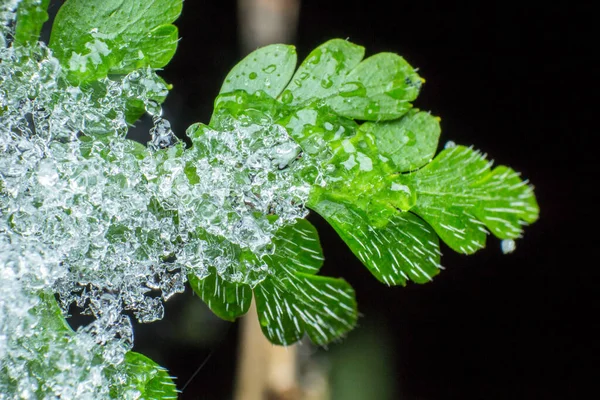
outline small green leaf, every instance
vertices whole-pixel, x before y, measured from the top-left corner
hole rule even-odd
[[[251,53],[235,66],[228,74],[220,90],[220,94],[232,92],[238,90],[243,90],[250,94],[260,91],[266,92],[270,97],[275,98],[280,94],[288,83],[294,72],[297,60],[296,52],[294,46],[279,44],[274,44],[259,49]]]
[[[247,313],[249,307],[252,299],[252,290],[249,285],[233,283],[226,281],[219,276],[216,270],[212,269],[211,274],[207,277],[200,279],[193,274],[188,274],[188,280],[191,287],[194,291],[208,306],[218,317],[228,321],[233,321],[239,317]]]
[[[389,217],[389,221],[385,226],[377,227],[370,221],[370,215],[350,205],[325,199],[323,199],[315,204],[311,204],[311,208],[327,220],[353,252],[378,280],[389,285],[404,285],[408,279],[418,283],[424,283],[430,281],[439,271],[439,265],[440,255],[437,235],[429,225],[412,213],[404,212],[395,212]]]
[[[426,112],[420,112],[416,110],[411,110],[401,118],[393,121],[376,123],[368,122],[361,125],[361,130],[375,137],[376,146],[382,156],[390,159],[398,172],[404,172],[414,170],[431,161],[436,151],[441,130],[439,123],[439,119]]]
[[[301,272],[308,274],[317,274],[322,264],[324,259],[317,231],[313,225],[308,221],[303,219],[298,219],[294,225],[288,225],[279,230],[273,240],[275,247],[275,251],[273,255],[265,257],[265,262],[275,271]]]
[[[165,368],[161,367],[149,358],[141,354],[130,351],[125,356],[123,371],[128,379],[126,386],[131,387],[135,387],[140,393],[140,399],[154,399],[158,400],[177,399],[178,393],[176,386]]]
[[[87,0],[68,0],[61,7],[55,19],[50,41],[50,45],[55,55],[68,70],[72,79],[77,82],[91,81],[105,76],[110,73],[127,73],[142,67],[160,68],[166,65],[174,55],[177,45],[177,29],[170,24],[178,18],[182,8],[182,0],[149,0],[142,2],[135,0],[107,0],[99,2],[91,2]]]
[[[357,317],[356,303],[353,288],[344,280],[299,273],[289,275],[284,279],[268,278],[254,289],[259,321],[264,334],[272,343],[282,345],[289,345],[301,339],[305,332],[315,344],[324,345],[340,337],[352,329],[356,323]]]
[[[153,29],[136,43],[137,53],[131,52],[124,53],[121,61],[110,70],[110,73],[117,74],[121,73],[125,74],[137,69],[149,66],[153,68],[160,68],[168,64],[174,55],[177,47],[178,37],[178,30],[176,26],[169,24],[164,24]]]
[[[35,315],[41,318],[41,322],[47,330],[50,336],[55,334],[62,335],[72,335],[74,332],[66,320],[54,295],[53,294],[41,292],[39,295],[41,302],[32,310]]]
[[[15,36],[14,43],[20,45],[32,44],[39,40],[40,33],[43,25],[48,19],[47,9],[49,4],[49,0],[21,0],[18,5],[17,14],[17,20],[15,30]]]
[[[364,48],[347,41],[339,39],[333,39],[321,45],[311,52],[295,73],[290,83],[281,96],[281,101],[292,106],[302,105],[317,99],[322,99],[338,93],[341,84],[346,74],[360,63],[364,56]]]
[[[422,83],[421,79],[411,66],[401,57],[392,53],[379,53],[364,60],[345,77],[339,89],[338,94],[326,100],[326,104],[333,108],[339,115],[355,119],[372,121],[389,120],[399,118],[413,106],[409,103],[416,99]]]
[[[430,163],[421,169],[411,174],[401,176],[402,181],[417,192],[417,204],[412,210],[428,222],[442,239],[454,250],[466,254],[470,254],[485,246],[487,232],[486,227],[495,235],[502,239],[512,239],[520,237],[522,233],[522,225],[533,222],[538,219],[539,209],[532,188],[526,181],[522,181],[516,172],[506,166],[499,166],[492,170],[491,163],[479,152],[463,146],[457,146],[443,151]]]

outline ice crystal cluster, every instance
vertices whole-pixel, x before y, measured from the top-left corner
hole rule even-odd
[[[23,398],[31,398],[40,393],[78,399],[108,397],[105,366],[119,366],[133,339],[131,324],[124,311],[131,311],[142,323],[163,318],[163,301],[184,290],[187,273],[206,277],[209,265],[228,280],[256,286],[270,271],[260,259],[274,250],[271,239],[277,229],[304,216],[309,185],[292,177],[308,165],[308,157],[298,157],[301,150],[282,127],[268,122],[262,125],[232,121],[230,130],[217,132],[201,125],[190,128],[194,148],[188,149],[176,139],[156,100],[166,95],[167,87],[151,69],[138,70],[122,76],[101,79],[91,87],[69,85],[60,63],[43,44],[35,47],[11,47],[9,24],[15,4],[3,4],[0,56],[0,285],[0,393],[18,393]],[[74,303],[96,318],[93,322],[68,338],[43,337],[43,303],[38,293],[58,293],[64,311]],[[126,139],[128,99],[140,101],[155,123],[147,147]],[[55,382],[39,382],[34,371],[38,368],[59,369]],[[239,252],[248,251],[257,256],[239,268]],[[10,382],[18,382],[19,388],[9,388]],[[62,391],[53,393],[53,383]]]

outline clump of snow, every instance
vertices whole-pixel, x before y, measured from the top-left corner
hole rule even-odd
[[[109,397],[108,387],[121,379],[117,368],[134,341],[130,319],[123,313],[130,310],[141,323],[163,318],[163,301],[184,290],[187,275],[207,276],[209,267],[214,267],[224,280],[258,285],[270,272],[262,257],[273,252],[272,238],[279,228],[305,216],[310,184],[299,178],[306,169],[315,168],[283,127],[268,121],[259,125],[231,120],[224,132],[198,125],[188,131],[194,147],[188,148],[175,137],[156,100],[167,96],[167,87],[150,68],[99,80],[95,85],[72,86],[66,79],[66,72],[43,43],[31,48],[12,47],[10,40],[16,1],[0,5],[0,177],[0,400],[6,392],[21,398],[55,397],[80,399]],[[57,293],[63,313],[74,303],[96,319],[75,333],[49,326],[57,321],[47,297]],[[147,147],[125,138],[132,99],[155,120]],[[107,367],[116,368],[112,375],[107,375]],[[249,251],[254,257],[240,257]]]

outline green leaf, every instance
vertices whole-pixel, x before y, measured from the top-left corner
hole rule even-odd
[[[411,110],[401,118],[393,121],[376,123],[372,122],[367,122],[361,125],[361,130],[373,136],[380,154],[385,158],[389,158],[398,172],[404,172],[414,170],[426,164],[432,160],[436,151],[441,130],[439,123],[439,119],[426,112],[420,112],[416,110]]]
[[[250,94],[253,94],[258,91],[263,91],[273,98],[276,98],[283,90],[293,75],[297,60],[296,52],[294,46],[279,44],[274,44],[259,49],[251,53],[235,66],[228,74],[220,90],[220,94],[232,92],[238,90],[243,90]]]
[[[110,73],[117,74],[125,74],[137,69],[149,66],[153,68],[161,68],[168,64],[174,55],[177,47],[178,37],[178,30],[176,26],[169,24],[165,24],[156,27],[149,32],[135,44],[138,52],[125,52],[118,64],[111,68]]]
[[[265,257],[265,262],[275,271],[301,272],[307,274],[317,274],[324,260],[318,234],[314,226],[308,220],[300,219],[293,225],[286,226],[279,230],[273,241],[275,247],[275,251],[273,255]]]
[[[293,106],[303,105],[316,99],[321,99],[337,94],[346,74],[360,63],[364,56],[364,48],[347,41],[339,39],[333,39],[321,45],[312,51],[306,59],[300,66],[282,95],[281,100],[286,104]]]
[[[252,299],[252,288],[248,285],[229,282],[220,277],[216,270],[212,269],[211,274],[204,279],[200,279],[193,274],[188,274],[188,280],[190,285],[194,291],[208,306],[218,317],[228,321],[233,321],[237,318],[247,313],[249,307]]]
[[[324,345],[340,337],[352,329],[356,323],[357,313],[354,291],[348,283],[343,280],[300,273],[289,274],[285,279],[268,278],[255,288],[255,296],[259,320],[263,333],[272,343],[282,345],[289,345],[301,339],[305,332],[315,344]]]
[[[416,99],[422,83],[421,79],[411,66],[401,57],[392,53],[380,53],[366,59],[345,76],[337,94],[327,99],[325,103],[341,116],[361,120],[375,121],[397,119],[405,113],[413,106],[409,103]]]
[[[170,24],[179,17],[182,7],[182,0],[149,0],[142,2],[135,0],[107,0],[99,2],[91,2],[87,0],[68,0],[61,7],[54,22],[50,43],[55,55],[69,71],[72,80],[79,82],[95,80],[112,73],[127,73],[143,67],[160,68],[166,65],[175,53],[177,45],[177,28]]]
[[[149,358],[141,354],[130,351],[125,356],[123,371],[128,379],[127,386],[136,388],[140,393],[140,399],[154,399],[158,400],[177,399],[178,392],[174,383],[167,370],[157,364]]]
[[[539,210],[532,187],[522,180],[516,172],[502,165],[491,170],[491,163],[479,152],[463,146],[457,146],[441,152],[432,162],[416,172],[400,177],[407,186],[414,188],[417,194],[417,203],[412,210],[428,222],[442,239],[454,250],[466,254],[470,254],[485,246],[487,232],[486,227],[495,235],[502,239],[512,239],[520,237],[522,233],[522,225],[533,222],[538,219]]]
[[[41,292],[39,295],[41,302],[33,309],[33,313],[37,316],[41,318],[41,322],[51,334],[66,335],[72,335],[74,332],[64,317],[59,305],[54,295],[53,294]]]
[[[49,0],[20,0],[22,1],[18,4],[14,43],[18,45],[31,45],[38,41],[43,24],[48,20],[48,16],[47,9],[49,4]]]
[[[346,243],[353,252],[378,280],[389,285],[404,285],[408,279],[418,283],[424,283],[430,281],[432,277],[438,274],[440,255],[437,235],[429,225],[413,214],[408,212],[394,212],[389,218],[389,222],[384,226],[378,227],[371,223],[369,215],[351,205],[326,199],[321,200],[309,206],[326,219]]]

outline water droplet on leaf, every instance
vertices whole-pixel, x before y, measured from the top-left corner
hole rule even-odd
[[[314,51],[313,52],[308,60],[308,63],[313,64],[317,64],[319,63],[321,59],[322,51],[321,49],[318,49]]]
[[[333,81],[330,77],[326,77],[322,79],[320,83],[323,88],[327,89],[332,87],[333,85]]]
[[[445,145],[444,144],[444,149],[448,149],[455,148],[457,146],[455,142],[451,141],[447,141]]]
[[[505,239],[501,241],[501,249],[504,254],[508,254],[513,252],[516,248],[516,244],[514,240],[512,239]]]
[[[268,66],[264,68],[263,67],[263,72],[268,73],[273,73],[276,69],[277,68],[276,65],[272,64]]]
[[[344,83],[340,89],[340,96],[345,97],[351,97],[366,96],[366,88],[362,83],[357,81],[358,82],[350,82]]]
[[[293,100],[293,93],[289,90],[285,90],[282,95],[281,97],[281,101],[285,104],[290,104]]]
[[[406,130],[403,138],[404,142],[407,146],[414,146],[416,143],[416,135],[413,131],[409,130]]]
[[[371,116],[375,115],[379,112],[381,107],[380,106],[378,102],[373,101],[369,103],[366,109],[368,115]]]

